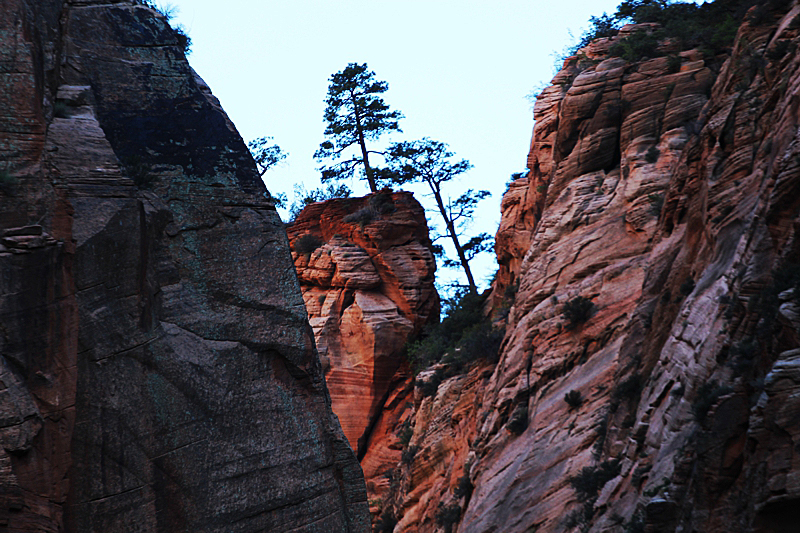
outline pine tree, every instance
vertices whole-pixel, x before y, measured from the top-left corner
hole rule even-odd
[[[379,183],[384,175],[383,170],[372,167],[369,155],[380,153],[368,149],[367,142],[376,140],[384,134],[394,131],[401,131],[397,122],[403,115],[397,111],[391,111],[380,95],[388,91],[388,84],[384,81],[375,81],[374,72],[369,71],[366,64],[350,63],[345,69],[331,76],[326,101],[327,107],[324,114],[324,119],[327,124],[324,134],[327,138],[314,155],[318,161],[328,160],[333,162],[320,168],[323,182],[351,177],[360,169],[369,184],[371,192],[377,192]],[[350,147],[356,147],[355,153],[347,155]]]
[[[467,160],[451,161],[455,154],[449,151],[446,144],[426,138],[418,141],[404,142],[393,144],[388,151],[387,159],[394,184],[414,182],[424,183],[428,185],[436,202],[438,211],[446,227],[446,231],[443,237],[449,237],[458,254],[458,262],[445,259],[445,266],[460,266],[465,273],[470,293],[477,294],[477,287],[468,262],[480,252],[487,251],[491,245],[491,238],[486,232],[472,237],[463,244],[461,240],[479,201],[489,196],[489,191],[469,189],[455,200],[445,200],[442,185],[470,169],[471,165]]]

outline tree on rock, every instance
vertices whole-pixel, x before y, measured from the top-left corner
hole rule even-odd
[[[398,185],[411,182],[425,183],[429,187],[437,205],[437,209],[446,227],[445,237],[449,237],[458,254],[458,262],[445,259],[445,266],[460,266],[464,272],[467,279],[469,291],[473,294],[477,294],[477,287],[468,262],[480,252],[487,251],[491,245],[491,238],[486,232],[472,237],[464,243],[462,239],[478,202],[491,194],[487,191],[469,189],[455,200],[445,199],[441,186],[472,168],[468,160],[452,161],[455,154],[449,151],[446,144],[426,138],[418,141],[404,142],[393,144],[387,152],[388,169],[394,183]]]
[[[368,150],[367,141],[374,141],[384,134],[393,131],[400,131],[398,121],[403,115],[397,111],[391,111],[380,95],[388,91],[388,84],[384,81],[375,81],[374,72],[369,71],[366,64],[349,63],[345,69],[331,76],[326,101],[327,106],[324,115],[327,126],[324,133],[327,138],[313,156],[320,162],[327,160],[332,162],[320,168],[323,182],[353,177],[357,170],[363,171],[363,177],[369,184],[371,192],[378,192],[378,182],[385,178],[385,172],[372,166],[369,156],[380,152]],[[356,148],[355,153],[348,154],[348,150],[352,147]]]
[[[259,175],[262,176],[271,168],[287,157],[287,153],[283,151],[277,144],[270,144],[272,137],[263,137],[253,140],[248,143],[248,147],[258,168]]]

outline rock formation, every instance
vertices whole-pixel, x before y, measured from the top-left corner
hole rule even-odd
[[[209,89],[187,64],[179,39],[159,13],[132,2],[8,0],[0,5],[0,61],[3,70],[0,98],[0,454],[0,529],[13,532],[248,531],[364,532],[370,529],[362,472],[330,408],[330,402],[282,224],[241,139]]]
[[[410,193],[383,191],[364,198],[338,199],[308,205],[288,227],[294,260],[332,400],[332,406],[353,449],[357,451],[365,474],[370,500],[375,501],[383,496],[388,486],[384,473],[400,461],[401,452],[395,430],[409,415],[413,392],[412,379],[404,357],[405,344],[438,316],[438,297],[433,283],[435,268],[424,210]]]
[[[597,40],[570,59],[536,103],[528,176],[513,183],[504,197],[496,247],[500,269],[491,300],[496,309],[507,295],[514,295],[499,364],[473,367],[468,373],[445,380],[432,397],[415,392],[414,410],[408,419],[413,432],[383,507],[399,519],[394,532],[505,532],[617,531],[794,532],[800,493],[800,427],[797,420],[800,307],[800,145],[797,134],[800,117],[800,7],[790,2],[770,2],[744,20],[729,56],[710,58],[695,50],[633,63],[608,56],[609,46],[643,27],[626,26],[617,37]]]

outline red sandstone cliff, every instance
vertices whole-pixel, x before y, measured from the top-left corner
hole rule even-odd
[[[8,0],[0,3],[0,418],[0,530],[15,532],[248,532],[252,531],[363,532],[369,529],[363,474],[330,408],[330,400],[308,322],[283,225],[270,201],[244,143],[208,88],[189,66],[176,35],[157,12],[131,2]]]
[[[413,389],[411,373],[404,361],[404,348],[407,341],[419,334],[423,326],[438,317],[439,299],[433,284],[435,268],[424,209],[408,192],[380,192],[364,198],[339,199],[313,204],[305,208],[287,228],[307,310],[322,360],[333,408],[352,447],[360,458],[372,503],[383,498],[389,485],[384,473],[395,466],[402,456],[395,429],[410,415]]]
[[[383,505],[400,518],[394,532],[471,532],[620,531],[795,532],[800,495],[799,354],[800,309],[800,144],[798,140],[800,77],[800,7],[787,2],[743,23],[729,57],[706,58],[697,51],[681,52],[678,66],[663,58],[631,63],[606,55],[611,44],[636,28],[626,26],[618,37],[593,42],[580,57],[572,57],[537,101],[528,177],[513,183],[504,197],[497,247],[500,270],[492,299],[496,305],[519,284],[509,315],[500,362],[445,380],[432,397],[416,393],[408,448],[417,452],[400,465]],[[566,304],[591,301],[588,312],[570,321]]]

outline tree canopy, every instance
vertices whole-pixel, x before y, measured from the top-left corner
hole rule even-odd
[[[260,177],[262,176],[272,167],[286,158],[288,154],[282,151],[280,147],[276,144],[268,144],[273,140],[272,137],[262,137],[248,142],[248,147],[256,163]]]
[[[446,232],[442,237],[450,237],[458,256],[458,262],[445,259],[445,267],[461,266],[466,276],[470,293],[477,294],[477,287],[468,262],[477,254],[490,248],[491,237],[484,233],[470,237],[465,244],[462,240],[478,202],[491,194],[487,191],[470,189],[454,200],[445,199],[441,186],[472,168],[466,159],[454,160],[455,154],[449,150],[445,143],[425,138],[421,140],[397,143],[391,146],[387,153],[388,169],[395,184],[402,184],[416,182],[427,184],[436,202],[437,210],[445,224]]]
[[[359,169],[367,181],[372,192],[378,191],[378,183],[385,175],[371,165],[369,155],[381,152],[368,149],[367,142],[376,140],[386,133],[400,130],[398,122],[402,116],[400,112],[391,110],[380,96],[388,90],[388,83],[376,80],[374,73],[368,69],[366,64],[349,63],[345,69],[331,76],[326,101],[327,106],[324,113],[324,119],[327,124],[324,132],[326,139],[315,153],[315,158],[319,161],[331,161],[321,168],[323,182],[353,177]]]

